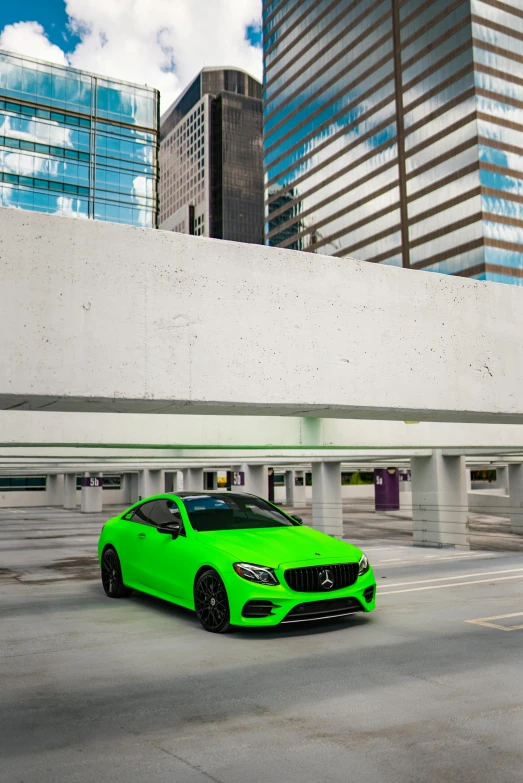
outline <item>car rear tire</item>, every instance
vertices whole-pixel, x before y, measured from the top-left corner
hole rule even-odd
[[[199,576],[195,584],[194,595],[196,612],[201,624],[206,631],[214,633],[224,633],[231,630],[229,604],[225,586],[218,573],[213,569],[208,569]]]
[[[124,585],[120,563],[116,550],[112,547],[108,547],[103,551],[101,566],[101,575],[103,588],[107,596],[111,598],[120,598],[127,597],[133,591]]]

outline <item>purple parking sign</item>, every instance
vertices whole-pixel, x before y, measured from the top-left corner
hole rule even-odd
[[[374,481],[375,489],[375,511],[386,511],[399,510],[400,506],[399,501],[399,474],[397,469],[390,468],[386,469],[375,469],[374,472],[375,477]]]

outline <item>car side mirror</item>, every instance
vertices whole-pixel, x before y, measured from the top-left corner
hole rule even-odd
[[[301,517],[297,515],[291,515],[291,518],[295,521],[300,525],[304,524],[303,523],[303,521]]]
[[[165,524],[157,528],[157,531],[160,533],[171,535],[172,539],[176,539],[180,535],[181,529],[181,525],[177,522],[173,521]]]

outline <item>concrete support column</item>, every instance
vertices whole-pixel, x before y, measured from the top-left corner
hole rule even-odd
[[[295,471],[294,501],[294,507],[302,507],[306,506],[306,482],[305,471]]]
[[[239,488],[244,492],[253,494],[268,500],[268,466],[264,465],[252,465],[244,464],[240,466],[240,470],[244,472],[245,476],[244,488]]]
[[[132,504],[138,502],[139,498],[139,478],[138,473],[129,473],[130,479],[129,478],[130,486],[130,498],[129,502]]]
[[[77,476],[75,472],[74,474],[65,474],[64,479],[64,508],[69,509],[76,509],[77,480]]]
[[[130,504],[134,501],[131,499],[132,495],[132,473],[123,473],[121,477],[122,503],[126,504]]]
[[[164,490],[164,485],[163,470],[155,470],[145,469],[138,472],[138,491],[139,499],[143,499],[153,495],[161,494]]]
[[[469,548],[467,479],[465,457],[445,456],[440,449],[434,450],[431,457],[416,457],[411,459],[412,476],[413,544],[421,546],[453,546]]]
[[[341,462],[320,462],[312,464],[312,523],[313,527],[323,532],[339,538],[343,538],[342,501],[341,476]]]
[[[286,470],[285,473],[285,502],[286,506],[294,506],[295,484],[295,474],[293,470]]]
[[[47,478],[47,504],[61,506],[64,502],[64,475],[49,475]]]
[[[509,488],[509,469],[507,465],[503,467],[496,467],[496,478],[495,489],[505,489],[508,494]]]
[[[508,469],[509,485],[509,502],[511,525],[511,529],[514,533],[523,534],[523,464],[511,464]]]
[[[472,470],[468,468],[466,470],[466,476],[467,492],[471,492],[472,490],[472,483],[471,474]]]
[[[85,473],[82,480],[81,497],[81,513],[98,513],[102,511],[103,503],[102,494],[103,496],[103,479],[102,474],[93,474]]]
[[[183,491],[192,491],[201,492],[203,489],[203,469],[199,468],[188,468],[183,471]]]

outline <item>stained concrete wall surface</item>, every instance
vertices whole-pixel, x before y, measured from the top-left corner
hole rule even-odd
[[[494,489],[492,490],[481,490],[469,492],[468,496],[469,510],[474,513],[481,514],[495,514],[505,516],[509,514],[510,502],[510,496],[502,489]]]
[[[20,210],[0,209],[0,273],[2,282],[0,408],[92,411],[280,414],[457,421],[523,422],[523,397],[514,391],[523,387],[523,292],[517,286],[504,286],[356,261],[90,221],[73,220]]]

